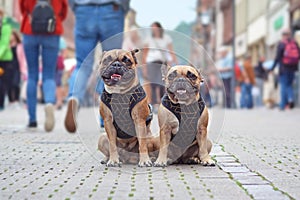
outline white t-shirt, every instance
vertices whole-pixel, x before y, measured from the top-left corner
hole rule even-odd
[[[144,44],[149,48],[148,55],[147,54],[146,62],[151,62],[160,60],[161,61],[166,61],[167,57],[168,45],[172,43],[172,40],[170,36],[166,34],[164,34],[162,38],[157,38],[149,37],[145,40]]]

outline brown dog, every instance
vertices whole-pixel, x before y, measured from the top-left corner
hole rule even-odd
[[[100,109],[100,113],[104,121],[104,125],[107,135],[102,135],[99,139],[98,148],[106,157],[105,161],[107,166],[120,166],[122,162],[134,162],[136,155],[139,155],[139,166],[153,166],[148,154],[148,150],[158,149],[159,141],[157,140],[153,140],[149,126],[152,119],[151,110],[147,103],[146,94],[139,82],[136,71],[137,60],[135,54],[139,50],[127,51],[119,49],[116,49],[103,53],[99,68],[101,78],[103,79],[105,86],[105,90],[101,96]]]
[[[210,141],[207,137],[208,115],[208,111],[200,94],[200,85],[203,80],[199,71],[190,66],[175,66],[173,67],[163,66],[162,71],[164,81],[165,79],[166,92],[158,111],[158,117],[160,129],[160,148],[159,155],[154,165],[157,166],[166,166],[168,162],[175,163],[200,164],[207,166],[212,166],[215,164],[209,155],[212,145]]]

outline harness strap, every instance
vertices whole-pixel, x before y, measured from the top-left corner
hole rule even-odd
[[[130,100],[128,104],[129,108],[128,110],[131,118],[132,119],[131,113],[133,108],[141,101],[146,97],[146,94],[142,86],[139,84],[137,87],[130,92],[129,92],[131,96],[130,95]],[[104,90],[101,96],[101,100],[112,112],[112,108],[111,103],[113,94],[108,93],[105,89]],[[128,139],[133,137],[133,135],[130,135],[123,131],[114,120],[113,123],[114,127],[116,128],[117,134],[118,137],[124,139]],[[146,126],[149,125],[153,118],[152,106],[148,105],[149,107],[150,113],[146,120]],[[135,130],[133,130],[134,132],[135,134]]]

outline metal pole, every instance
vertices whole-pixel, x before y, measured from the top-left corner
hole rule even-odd
[[[232,0],[232,63],[232,75],[233,73],[231,80],[231,108],[236,108],[235,95],[235,77],[234,73],[235,59],[235,0]]]

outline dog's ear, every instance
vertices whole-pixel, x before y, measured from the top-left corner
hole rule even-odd
[[[201,83],[205,82],[204,81],[204,78],[201,71],[200,67],[198,67],[190,63],[190,67],[191,66],[197,70],[195,71],[197,71],[200,78]]]
[[[203,83],[204,81],[204,75],[203,77],[202,73],[200,69],[197,69],[198,72],[200,77],[200,82]]]
[[[103,55],[107,52],[105,51],[104,50],[100,56],[99,61],[99,66],[101,66],[103,57],[105,56]]]
[[[103,61],[104,53],[105,55],[106,51],[103,51],[99,57],[99,62],[96,68],[98,70],[96,70],[99,76],[100,76],[101,72],[100,69],[101,71],[101,66]]]
[[[167,64],[162,64],[161,68],[162,78],[163,82],[165,80],[168,72],[171,67]]]
[[[139,53],[139,49],[135,49],[131,51],[130,51],[136,65],[137,63],[138,65],[137,60],[137,59],[135,55],[138,51]]]
[[[204,78],[202,74],[202,70],[201,72],[200,68],[195,68],[197,71],[200,78],[200,82],[203,83],[204,82]]]

